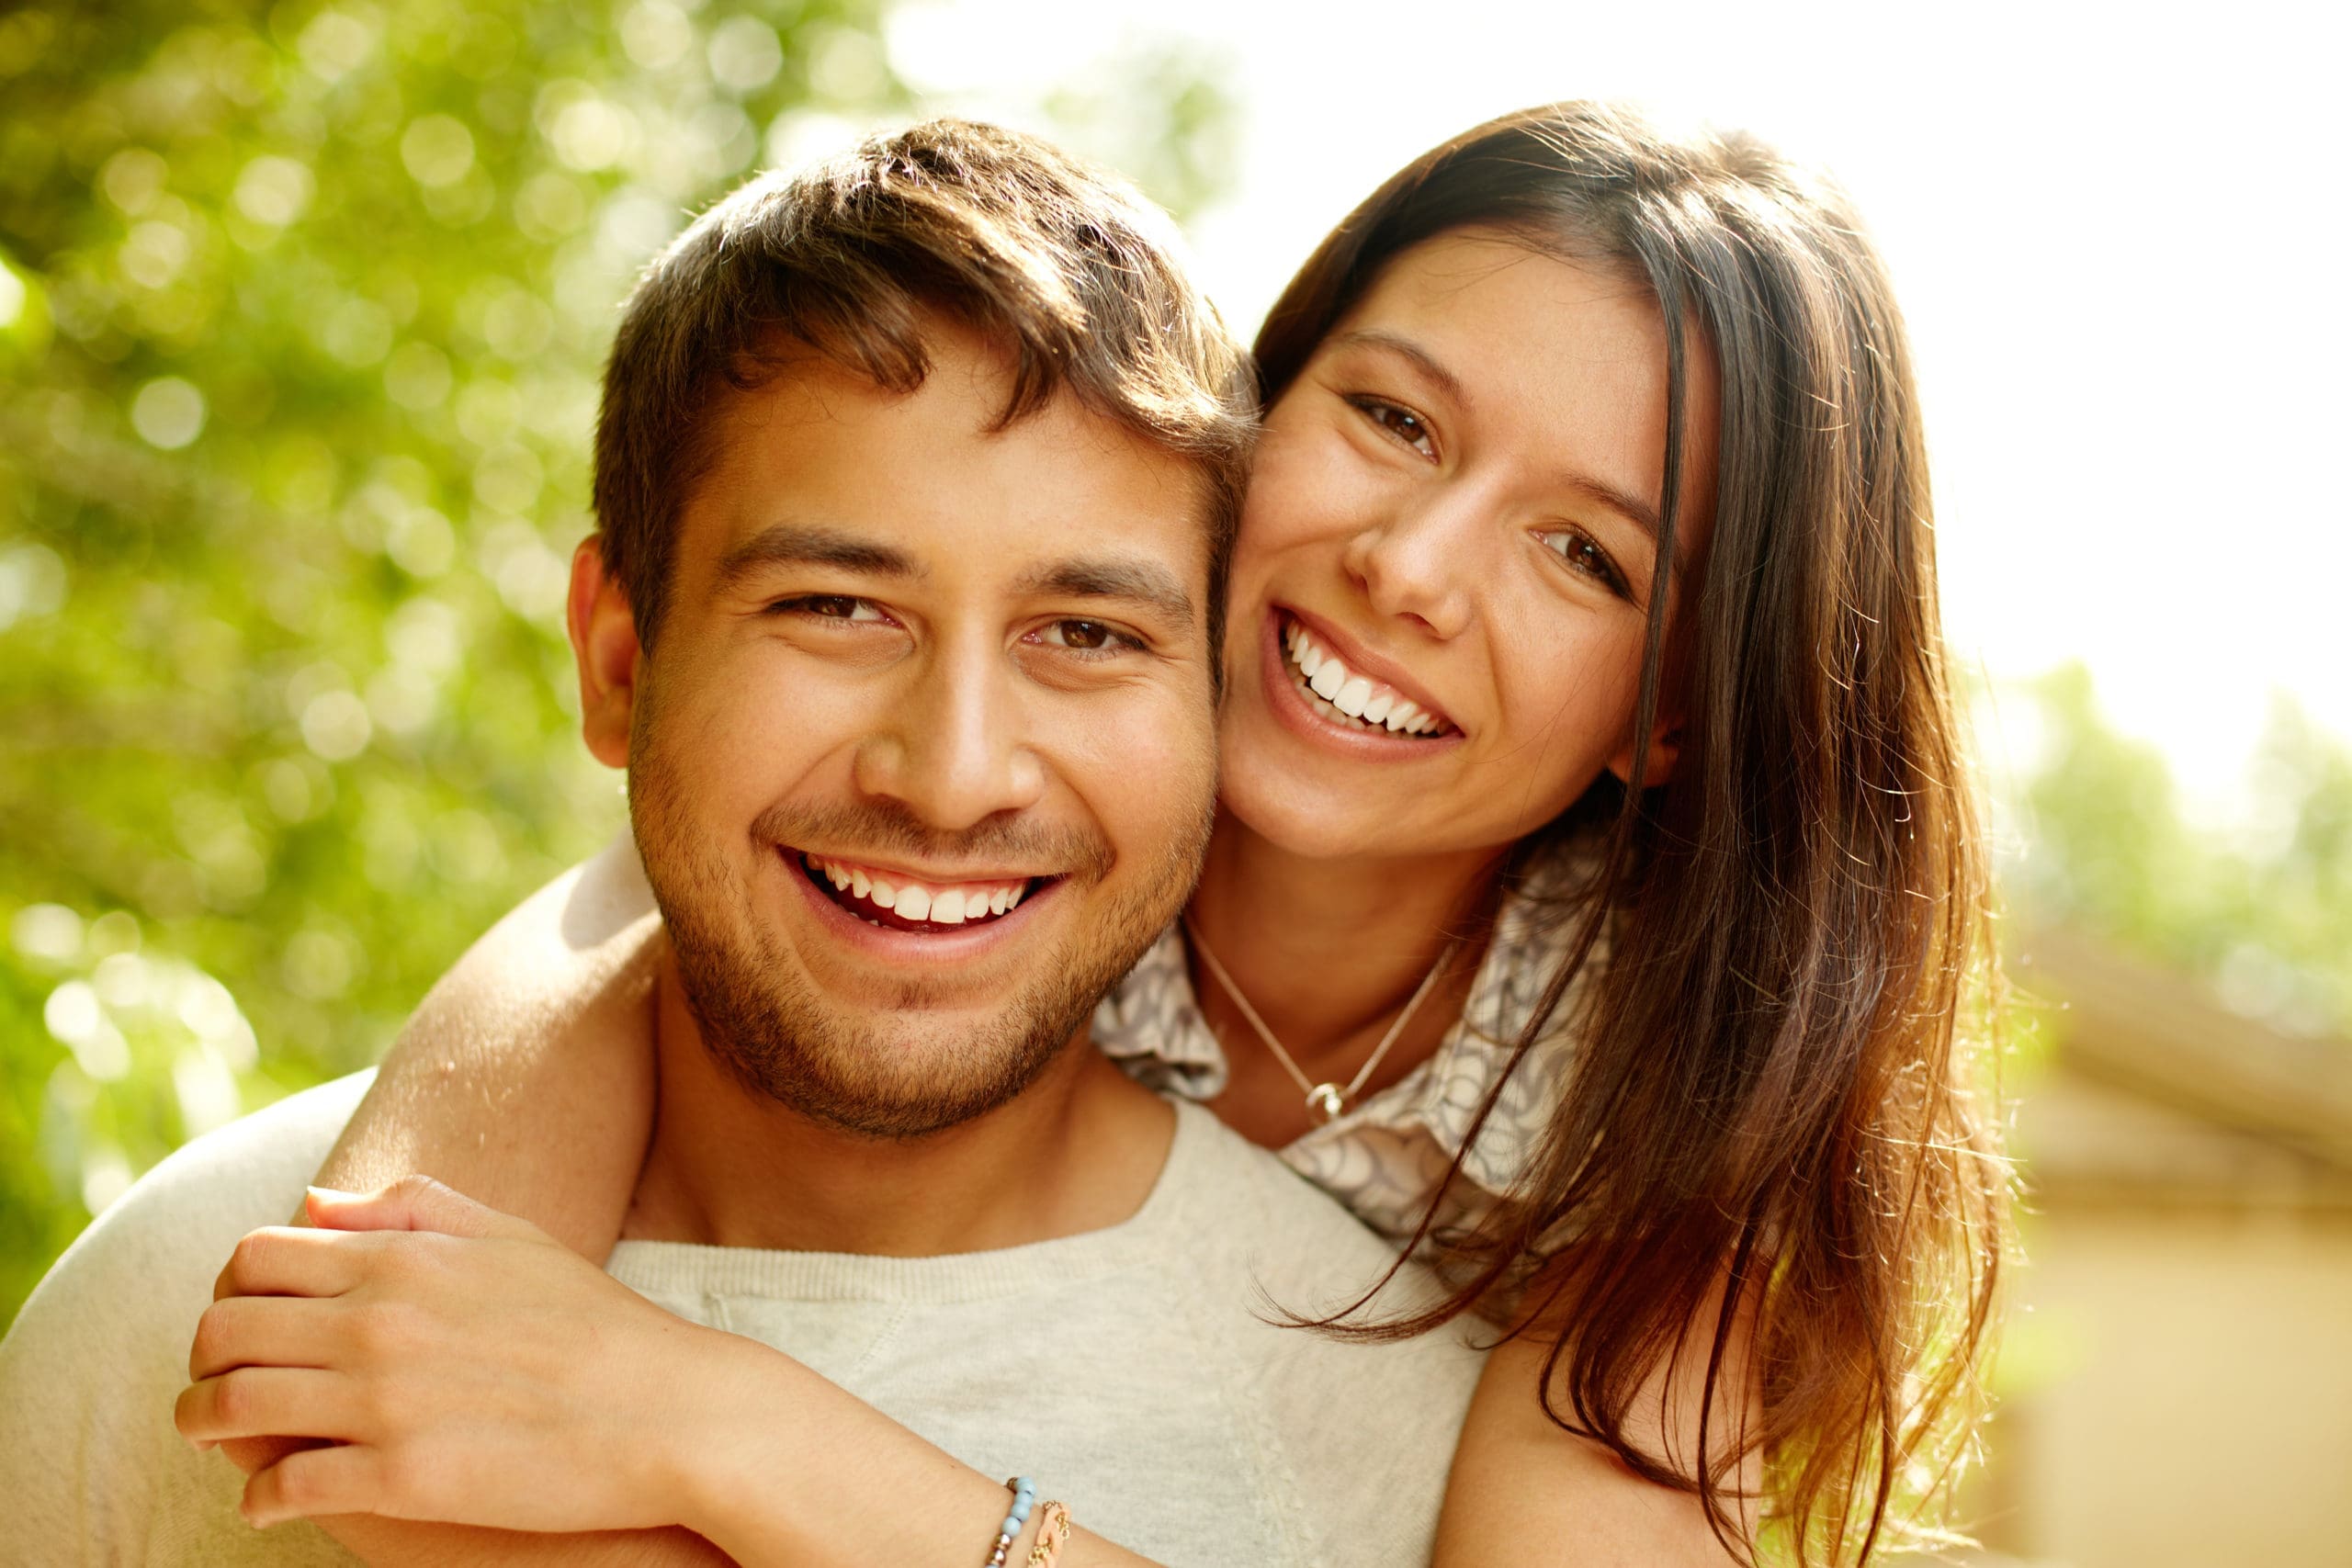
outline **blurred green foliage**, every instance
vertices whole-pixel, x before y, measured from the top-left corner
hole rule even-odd
[[[22,6],[0,14],[0,1325],[92,1213],[177,1144],[282,1093],[371,1061],[435,976],[505,908],[618,828],[617,783],[580,748],[561,609],[570,548],[588,529],[585,451],[615,310],[639,267],[698,209],[760,164],[791,162],[880,115],[913,111],[882,45],[880,0],[198,3]],[[1192,67],[1154,56],[1046,112],[1167,131],[1136,151],[1141,176],[1181,207],[1210,189],[1225,107]]]
[[[2003,866],[2004,892],[2030,925],[2064,924],[2206,982],[2223,1004],[2287,1034],[2352,1038],[2352,749],[2318,728],[2289,700],[2279,697],[2226,823],[2199,823],[2188,812],[2160,753],[2115,731],[2100,713],[2089,674],[2078,666],[2057,671],[2023,694],[2034,755],[2013,800],[2018,852]]]
[[[695,209],[762,162],[786,162],[907,102],[880,42],[879,0],[626,0],[615,5],[289,2],[276,8],[214,3],[17,7],[0,16],[0,1324],[93,1212],[176,1145],[279,1094],[370,1061],[439,970],[521,894],[600,843],[622,820],[616,782],[578,747],[560,609],[567,551],[586,530],[584,452],[613,311],[637,268]],[[2218,836],[2186,824],[2160,759],[2109,729],[2078,671],[2026,694],[2042,744],[2012,801],[2023,850],[2005,869],[2012,899],[2030,921],[2067,921],[2207,977],[2231,1004],[2301,1032],[2352,1028],[2352,757],[2283,708],[2256,773],[2246,823]],[[1127,171],[1180,212],[1210,198],[1233,150],[1213,61],[1140,49],[1040,106],[1033,120]]]

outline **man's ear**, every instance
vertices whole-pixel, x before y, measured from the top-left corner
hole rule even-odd
[[[641,651],[632,610],[618,582],[606,569],[600,535],[590,535],[574,550],[566,618],[581,684],[583,737],[593,755],[608,765],[622,769],[628,765],[631,718],[640,671]]]
[[[1671,776],[1679,756],[1682,720],[1678,716],[1662,717],[1648,739],[1642,782],[1645,790],[1667,783]],[[1638,749],[1631,742],[1607,761],[1607,770],[1623,783],[1631,784]]]

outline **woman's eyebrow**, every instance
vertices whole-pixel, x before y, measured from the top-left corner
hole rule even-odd
[[[1386,351],[1408,360],[1458,406],[1467,409],[1473,402],[1464,384],[1426,349],[1410,339],[1385,329],[1364,328],[1336,334],[1330,341],[1337,346],[1365,347]]]
[[[1408,338],[1385,329],[1366,328],[1335,334],[1330,341],[1335,346],[1369,348],[1391,353],[1408,360],[1460,407],[1467,411],[1473,402],[1464,384],[1427,350]],[[1561,477],[1560,484],[1618,513],[1647,534],[1654,543],[1661,531],[1657,507],[1624,489],[1583,473],[1570,473]],[[1676,555],[1679,562],[1683,558],[1682,536],[1678,536]]]

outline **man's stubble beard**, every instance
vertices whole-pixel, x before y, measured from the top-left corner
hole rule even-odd
[[[876,1138],[913,1139],[972,1120],[1017,1098],[1069,1045],[1102,995],[1125,975],[1175,919],[1200,869],[1214,815],[1212,795],[1160,856],[1064,949],[1029,955],[1030,978],[997,1014],[939,1051],[853,1023],[820,996],[775,932],[752,919],[752,890],[715,845],[698,840],[682,807],[687,784],[644,723],[633,738],[628,790],[635,837],[675,953],[683,991],[710,1055],[750,1092],[773,1099],[821,1125]],[[752,825],[747,852],[779,856],[778,845],[844,843],[950,860],[1001,859],[1071,867],[1056,898],[1080,897],[1111,873],[1114,854],[1097,834],[1044,830],[991,820],[963,835],[936,834],[900,809],[878,803],[816,809],[773,807]],[[919,1014],[934,999],[932,988],[915,981],[903,986],[892,1011]],[[786,874],[805,874],[797,863],[783,864]]]

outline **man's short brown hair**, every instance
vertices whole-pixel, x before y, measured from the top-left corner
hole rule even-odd
[[[1035,138],[977,123],[941,118],[865,141],[839,156],[795,173],[757,176],[707,211],[650,265],[628,303],[607,367],[594,456],[594,501],[606,565],[628,599],[643,645],[651,647],[665,606],[678,513],[712,456],[708,413],[724,389],[757,387],[797,347],[827,355],[896,392],[914,391],[930,370],[922,327],[933,311],[963,322],[1005,347],[1014,369],[1001,425],[1037,412],[1066,389],[1091,410],[1195,462],[1203,476],[1211,572],[1208,632],[1220,634],[1225,576],[1255,429],[1255,389],[1247,356],[1179,265],[1172,224],[1131,187]]]

